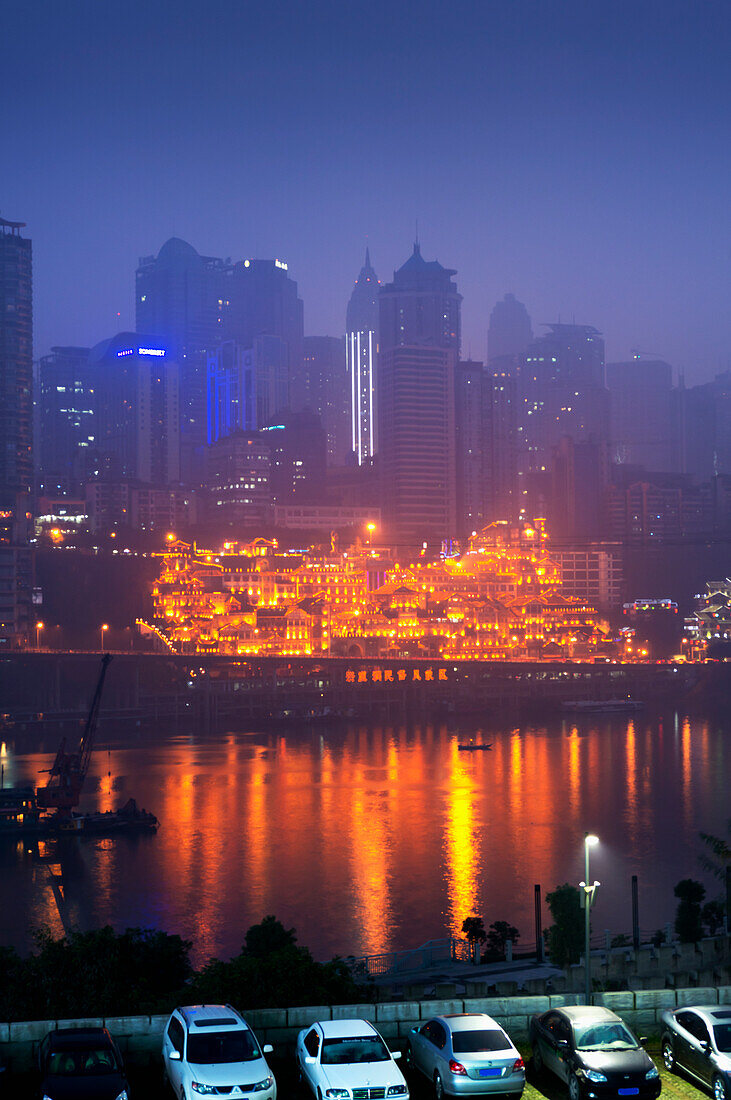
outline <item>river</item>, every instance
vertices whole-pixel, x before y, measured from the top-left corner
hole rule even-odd
[[[403,949],[460,930],[465,916],[480,914],[486,923],[504,919],[519,927],[522,942],[534,941],[534,883],[542,884],[544,925],[551,922],[544,896],[558,884],[583,879],[583,836],[588,830],[601,838],[591,857],[591,876],[602,882],[592,920],[594,930],[631,931],[631,875],[639,875],[640,926],[649,933],[675,916],[674,884],[683,877],[701,878],[713,898],[721,887],[700,870],[700,830],[726,835],[731,754],[731,736],[720,721],[646,713],[631,718],[596,716],[515,727],[463,723],[386,725],[359,722],[196,735],[137,729],[123,737],[99,732],[81,808],[107,810],[133,797],[162,821],[157,835],[28,843],[6,839],[0,845],[0,864],[6,901],[0,916],[0,943],[28,950],[36,927],[47,926],[55,936],[71,928],[154,926],[193,941],[193,963],[238,953],[248,926],[274,913],[317,958]],[[58,739],[9,729],[0,748],[6,786],[37,781],[53,759]],[[489,751],[463,752],[457,744],[472,739],[492,743]]]

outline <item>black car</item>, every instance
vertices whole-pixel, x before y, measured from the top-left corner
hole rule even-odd
[[[661,1042],[664,1065],[670,1071],[683,1068],[703,1085],[712,1089],[715,1100],[727,1100],[731,1095],[731,1006],[710,1005],[706,1006],[691,1006],[661,1013],[663,1030]]]
[[[39,1066],[42,1078],[40,1096],[47,1100],[129,1100],[129,1089],[121,1055],[107,1028],[66,1028],[52,1031],[42,1040],[39,1049]]]
[[[566,1082],[571,1100],[603,1100],[607,1098],[637,1097],[641,1100],[655,1100],[662,1090],[659,1074],[652,1060],[620,1017],[608,1009],[598,1006],[570,1006],[533,1016],[529,1027],[534,1069],[539,1072],[545,1067]]]

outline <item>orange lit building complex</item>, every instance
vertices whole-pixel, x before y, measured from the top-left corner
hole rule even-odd
[[[488,658],[590,658],[596,655],[617,655],[607,629],[593,607],[560,595],[560,568],[550,557],[548,538],[542,520],[530,525],[492,524],[470,538],[467,550],[458,557],[403,566],[391,560],[385,551],[359,546],[282,553],[276,544],[262,539],[247,544],[227,543],[217,553],[171,539],[162,559],[161,571],[153,589],[156,621],[165,637],[179,651],[239,655]]]

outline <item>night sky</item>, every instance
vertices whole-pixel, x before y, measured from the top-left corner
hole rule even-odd
[[[306,334],[341,334],[345,307],[368,242],[376,272],[386,282],[411,252],[417,222],[424,256],[455,268],[463,302],[463,354],[484,358],[489,312],[507,290],[526,303],[535,327],[558,318],[594,324],[606,335],[608,359],[624,358],[634,346],[683,368],[688,382],[704,381],[729,365],[731,118],[731,5],[728,0],[571,2],[514,0],[206,0],[88,0],[4,0],[2,21],[0,215],[26,222],[35,247],[35,355],[55,344],[90,344],[134,324],[134,273],[139,257],[156,253],[167,238],[177,234],[208,256],[284,258],[304,300]]]

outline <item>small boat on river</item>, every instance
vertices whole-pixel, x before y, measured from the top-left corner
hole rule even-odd
[[[458,750],[463,751],[479,751],[490,750],[492,747],[492,743],[478,743],[468,742],[466,743],[458,743]]]

